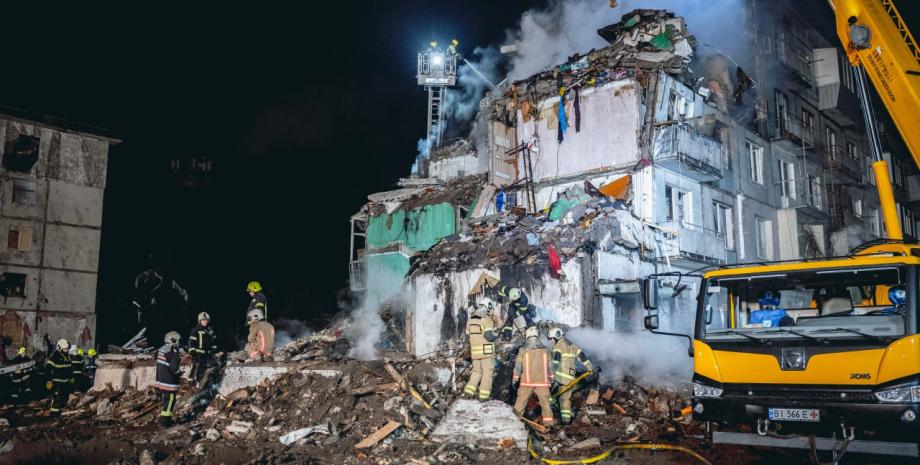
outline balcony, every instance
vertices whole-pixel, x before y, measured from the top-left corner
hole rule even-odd
[[[809,87],[814,86],[815,82],[812,70],[813,55],[812,50],[804,46],[799,40],[794,37],[789,37],[784,40],[778,39],[776,43],[778,61],[791,75],[799,79],[802,85]]]
[[[350,290],[354,292],[363,292],[366,288],[366,266],[365,261],[362,259],[349,262]]]
[[[771,135],[773,140],[784,144],[786,149],[798,153],[803,149],[811,151],[815,150],[815,132],[813,127],[805,124],[802,120],[791,115],[775,115],[771,121],[772,130]]]
[[[851,157],[843,147],[839,145],[827,146],[823,147],[822,154],[823,165],[826,169],[833,170],[848,177],[850,179],[845,179],[835,176],[828,180],[832,183],[838,183],[855,181],[860,183],[861,179],[861,169],[859,160]]]
[[[914,174],[906,176],[906,182],[908,190],[908,202],[915,202],[920,201],[920,174]]]
[[[708,182],[717,180],[722,178],[722,143],[704,136],[700,132],[686,124],[677,123],[658,128],[655,136],[653,158],[655,163],[662,167],[681,174],[701,182]]]
[[[660,243],[656,259],[672,261],[686,261],[697,263],[721,264],[726,263],[726,242],[724,234],[711,229],[681,221],[670,221],[657,224],[664,238]]]
[[[813,50],[813,56],[812,69],[818,93],[818,109],[830,119],[841,126],[849,126],[861,120],[861,110],[858,98],[853,91],[842,84],[842,77],[846,76],[848,82],[853,83],[852,71],[850,65],[842,62],[836,48],[822,48]]]

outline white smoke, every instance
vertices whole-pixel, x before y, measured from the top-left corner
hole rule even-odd
[[[871,232],[861,223],[857,223],[845,227],[830,234],[830,238],[831,252],[833,256],[843,256],[849,254],[850,250],[864,243],[876,238],[876,236]]]
[[[302,321],[286,319],[281,319],[274,322],[275,330],[275,346],[280,347],[301,338],[306,337],[312,334],[312,332]]]
[[[604,382],[614,383],[629,375],[641,384],[660,386],[672,386],[687,382],[692,376],[693,360],[687,355],[688,341],[684,338],[654,334],[643,329],[632,333],[624,333],[592,328],[574,328],[567,333],[567,337],[581,348],[596,366],[602,367],[602,378]]]
[[[399,309],[405,307],[405,286],[403,280],[403,276],[384,265],[372,270],[367,270],[365,274],[368,280],[365,284],[366,290],[359,306],[350,313],[351,325],[345,329],[345,335],[351,345],[349,356],[361,360],[373,360],[378,358],[378,344],[382,335],[386,329],[386,325],[380,316],[381,309],[386,306]],[[367,266],[374,266],[369,262]]]

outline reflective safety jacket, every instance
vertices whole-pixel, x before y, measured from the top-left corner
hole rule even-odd
[[[470,336],[471,359],[476,360],[490,358],[494,358],[495,350],[494,341],[498,338],[498,334],[495,329],[493,320],[486,315],[485,317],[472,317],[468,322],[466,328],[466,334]]]
[[[162,391],[169,391],[174,392],[179,390],[180,382],[180,357],[178,349],[170,344],[164,344],[157,352],[156,379],[155,387]]]
[[[513,376],[513,382],[520,380],[521,386],[538,387],[550,387],[554,377],[551,367],[551,359],[549,351],[537,340],[529,339],[525,345],[519,350],[516,360]]]
[[[591,362],[584,353],[578,346],[563,338],[556,343],[553,352],[553,361],[552,363],[556,381],[562,384],[567,384],[576,378],[577,374],[577,367],[576,361],[580,362],[587,370],[594,370]]]
[[[267,299],[264,294],[260,292],[256,292],[252,297],[252,299],[247,310],[247,316],[250,311],[254,309],[258,309],[262,311],[263,318],[268,319],[267,310]]]
[[[197,355],[210,354],[217,351],[216,340],[216,336],[213,330],[210,326],[201,326],[199,323],[191,332],[188,345],[190,354]]]
[[[73,373],[75,377],[82,376],[83,372],[83,367],[84,361],[83,357],[78,354],[70,356],[72,367]]]
[[[35,363],[31,361],[28,357],[18,356],[8,362],[10,366],[17,365],[23,365],[11,373],[11,380],[15,387],[25,390],[29,390],[32,382],[31,377],[35,370]]]
[[[73,374],[73,368],[69,354],[56,350],[54,350],[46,361],[45,365],[50,368],[50,374],[51,380],[54,384],[56,386],[72,383],[74,379]]]
[[[536,312],[534,307],[529,304],[528,296],[522,291],[519,299],[515,301],[510,301],[510,297],[507,296],[511,288],[508,286],[502,286],[499,291],[499,295],[509,299],[505,323],[503,325],[504,328],[511,328],[513,324],[514,319],[520,316],[524,318],[526,327],[534,326],[535,322]]]

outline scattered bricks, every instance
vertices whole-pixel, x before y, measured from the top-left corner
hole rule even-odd
[[[614,394],[614,390],[612,388],[608,388],[601,397],[606,401],[610,401],[612,398]]]
[[[594,405],[598,402],[600,395],[598,390],[591,390],[585,402],[585,405]]]

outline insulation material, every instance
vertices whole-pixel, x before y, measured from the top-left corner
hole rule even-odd
[[[627,175],[620,178],[608,184],[601,186],[598,190],[605,195],[615,199],[625,200],[628,198],[631,184],[631,176]]]

